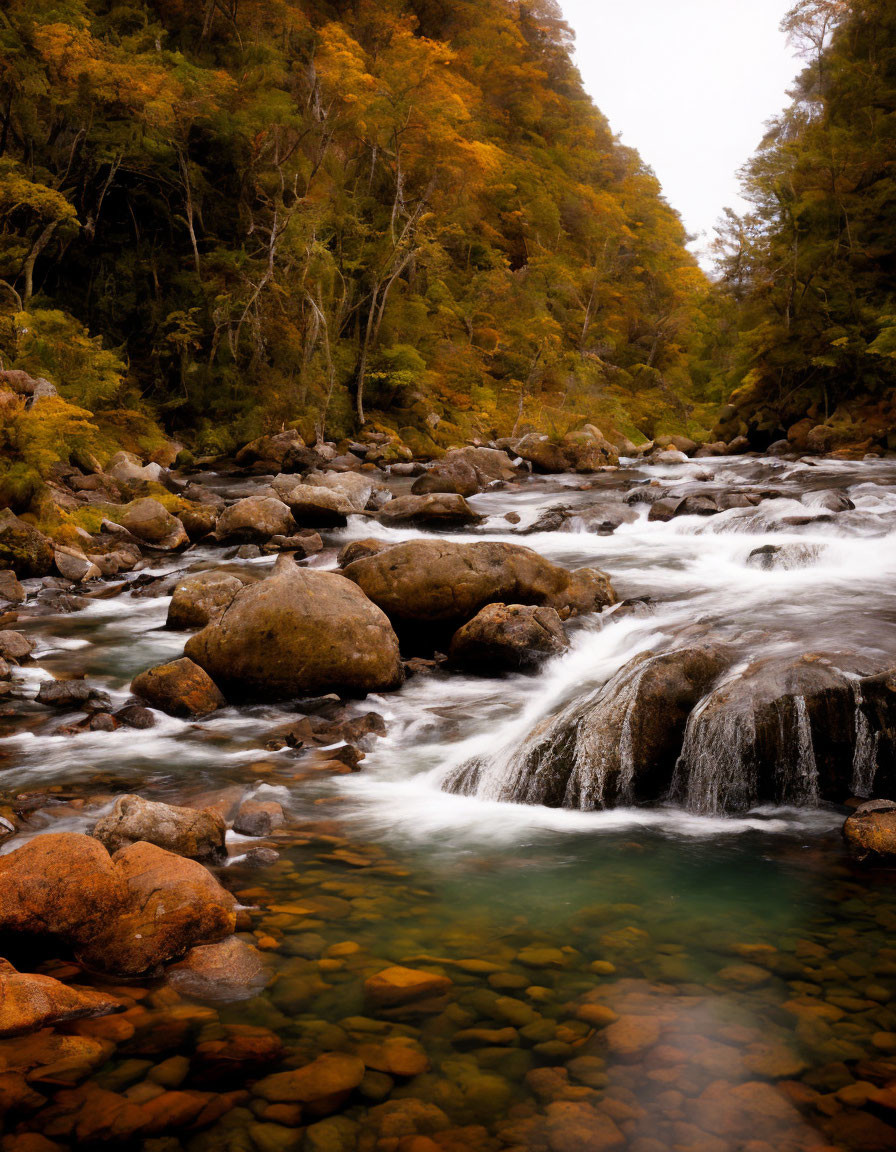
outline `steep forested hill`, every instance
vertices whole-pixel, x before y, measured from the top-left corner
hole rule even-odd
[[[105,438],[152,438],[153,419],[205,451],[219,451],[284,422],[339,438],[372,417],[427,444],[527,427],[560,431],[588,420],[613,420],[630,435],[684,427],[706,388],[706,374],[687,363],[708,286],[685,247],[684,228],[635,152],[620,145],[585,93],[570,57],[571,36],[553,0],[200,0],[7,0],[0,12],[0,341],[3,364],[50,378],[69,405],[43,406],[41,429],[6,426],[4,452],[21,462],[19,481],[53,457],[62,427],[84,440],[90,412]]]
[[[821,450],[839,446],[896,446],[896,9],[890,0],[800,0],[785,22],[808,63],[796,85],[791,106],[771,127],[764,144],[746,170],[746,187],[755,210],[742,221],[731,216],[725,240],[724,269],[731,305],[742,329],[730,379],[742,384],[725,415],[724,435],[749,429],[757,447],[789,431],[793,445]]]

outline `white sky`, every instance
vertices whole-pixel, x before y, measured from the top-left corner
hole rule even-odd
[[[559,0],[567,20],[577,34],[577,62],[589,92],[624,143],[637,149],[661,180],[667,200],[679,211],[689,231],[699,235],[696,250],[713,238],[713,227],[726,205],[743,211],[736,172],[754,152],[764,133],[763,124],[788,104],[786,92],[803,66],[790,50],[778,25],[794,0]]]

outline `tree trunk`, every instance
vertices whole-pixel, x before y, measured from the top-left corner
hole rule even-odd
[[[52,221],[43,231],[34,243],[24,264],[23,269],[25,280],[24,291],[22,297],[23,303],[27,305],[33,294],[33,277],[36,261],[49,242],[58,225],[58,221]]]

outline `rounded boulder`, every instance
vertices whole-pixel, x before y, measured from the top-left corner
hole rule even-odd
[[[553,607],[563,618],[598,610],[615,602],[615,595],[606,575],[591,568],[572,571],[551,563],[536,552],[523,546],[489,541],[467,544],[443,540],[415,540],[392,546],[385,551],[348,564],[344,574],[393,620],[403,623],[453,623],[456,628],[472,619],[486,605],[496,603]]]
[[[568,640],[558,613],[554,608],[517,605],[492,604],[485,607],[454,635],[449,653],[452,663],[462,668],[480,672],[507,671],[534,671],[550,657],[560,654],[568,648]]]
[[[189,658],[183,658],[152,668],[138,675],[131,684],[132,692],[154,707],[172,716],[187,718],[208,715],[225,704],[225,699],[214,682],[203,668]]]
[[[111,813],[99,820],[92,830],[92,835],[112,853],[133,843],[142,841],[150,843],[181,856],[197,859],[213,859],[224,854],[226,825],[222,817],[212,809],[199,810],[146,800],[136,795],[123,795],[116,800]]]
[[[398,641],[386,615],[353,583],[334,573],[299,568],[293,562],[279,566],[270,578],[240,590],[221,616],[187,642],[186,654],[228,692],[250,697],[285,698],[334,691],[363,693],[396,689],[403,681]]]
[[[204,627],[213,618],[225,609],[243,585],[237,577],[221,572],[208,571],[187,576],[175,586],[168,612],[166,627],[178,630],[187,630]]]

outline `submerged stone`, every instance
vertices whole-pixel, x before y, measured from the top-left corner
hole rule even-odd
[[[58,1023],[90,1017],[97,1017],[120,1011],[123,1005],[117,1000],[92,990],[70,987],[47,976],[18,972],[4,960],[0,960],[0,1037],[18,1036]]]

